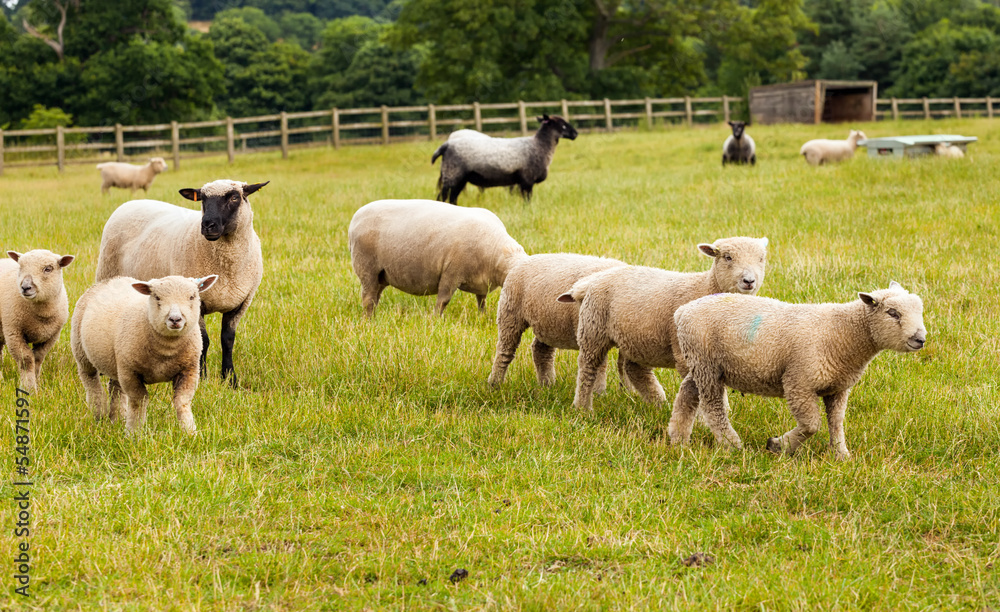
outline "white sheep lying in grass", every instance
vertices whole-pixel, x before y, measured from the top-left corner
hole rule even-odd
[[[937,143],[935,146],[935,154],[942,157],[956,159],[964,158],[964,151],[959,147],[949,143]]]
[[[109,416],[112,420],[121,415],[121,393],[126,395],[125,425],[130,432],[138,430],[145,420],[148,397],[146,385],[165,382],[173,383],[173,403],[179,423],[186,432],[193,433],[196,429],[191,403],[198,384],[202,338],[196,322],[200,315],[200,293],[212,287],[218,277],[211,275],[200,279],[171,276],[144,282],[128,277],[117,277],[94,285],[83,294],[75,306],[71,329],[71,346],[86,393],[87,401],[98,421]],[[108,376],[109,407],[100,380],[99,375]]]
[[[61,256],[46,250],[37,249],[22,254],[14,251],[7,251],[8,259],[0,259],[0,351],[5,344],[20,369],[20,388],[31,393],[35,391],[39,382],[42,362],[57,340],[63,326],[69,317],[67,293],[63,284],[62,269],[70,264],[75,258],[71,255]]]
[[[852,157],[859,141],[867,138],[863,131],[850,130],[847,140],[814,139],[807,142],[801,147],[800,152],[809,164],[814,166],[826,163],[843,161]]]
[[[480,208],[461,208],[431,200],[379,200],[362,206],[353,216],[348,231],[348,240],[353,268],[361,283],[363,307],[367,316],[372,317],[384,288],[391,286],[413,295],[437,295],[435,311],[441,315],[457,289],[475,294],[479,310],[483,312],[487,294],[503,285],[510,269],[526,255],[523,248],[508,234],[502,221],[491,211]]]
[[[147,192],[157,174],[167,169],[167,165],[163,158],[153,156],[147,164],[140,166],[119,162],[107,162],[101,163],[96,166],[101,172],[102,182],[101,191],[106,195],[111,187],[129,189],[133,193],[137,188]]]
[[[501,291],[497,314],[498,339],[489,384],[495,385],[501,384],[518,347],[523,333],[529,328],[533,330],[535,338],[531,346],[533,360],[539,384],[544,386],[553,384],[555,380],[554,358],[556,349],[578,350],[576,335],[578,320],[578,305],[557,302],[557,298],[571,288],[575,282],[594,273],[614,267],[625,266],[623,262],[613,259],[573,254],[559,253],[533,255],[518,263],[509,273]],[[595,392],[600,394],[606,387],[606,373],[603,369],[599,372]]]
[[[733,237],[718,240],[713,244],[698,244],[699,251],[714,259],[711,268],[704,272],[682,273],[641,266],[623,266],[596,273],[579,281],[565,294],[557,299],[561,302],[580,302],[577,338],[579,349],[577,384],[574,404],[581,409],[591,409],[597,374],[606,367],[608,350],[617,345],[619,351],[619,371],[623,376],[623,383],[630,386],[649,402],[663,402],[666,395],[651,369],[659,367],[676,368],[682,376],[687,372],[677,346],[673,312],[681,305],[703,296],[725,292],[756,293],[764,281],[768,238]]]
[[[239,322],[250,306],[263,277],[263,261],[260,241],[253,227],[253,213],[248,197],[269,183],[250,184],[229,180],[215,180],[198,189],[188,188],[179,191],[183,197],[201,204],[201,212],[154,200],[133,200],[119,206],[104,225],[95,281],[100,281],[119,276],[129,276],[145,280],[173,275],[201,278],[216,273],[219,279],[213,291],[203,299],[200,323],[202,338],[202,354],[201,365],[203,374],[210,342],[205,326],[204,314],[223,313],[220,340],[222,356],[221,377],[235,387],[238,383],[233,363],[233,351]]]
[[[819,429],[822,418],[815,399],[822,397],[826,409],[832,450],[838,460],[851,457],[845,442],[843,421],[851,388],[860,380],[868,363],[883,349],[909,353],[923,348],[926,336],[922,318],[923,305],[920,298],[893,281],[887,289],[858,294],[860,299],[846,304],[790,304],[771,299],[744,295],[708,296],[679,308],[675,316],[679,346],[689,370],[676,397],[668,431],[672,443],[689,443],[695,412],[699,408],[719,444],[742,448],[742,441],[729,422],[724,405],[726,386],[745,393],[785,398],[798,426],[779,437],[768,439],[767,450],[791,454]]]

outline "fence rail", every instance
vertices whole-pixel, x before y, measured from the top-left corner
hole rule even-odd
[[[488,132],[529,133],[529,113],[560,113],[582,131],[609,131],[659,122],[693,124],[729,120],[736,108],[747,104],[742,97],[713,97],[645,98],[641,99],[457,104],[324,110],[193,122],[173,122],[150,125],[82,127],[0,131],[0,175],[6,168],[55,164],[61,172],[67,164],[85,164],[111,160],[123,161],[136,160],[156,155],[172,159],[175,168],[180,168],[181,160],[225,153],[231,164],[238,153],[280,150],[284,159],[292,149],[322,146],[339,147],[350,144],[379,144],[420,139],[435,140],[453,129],[465,126]],[[880,99],[876,101],[877,119],[889,119],[985,116],[993,119],[995,101],[991,98],[952,98]]]

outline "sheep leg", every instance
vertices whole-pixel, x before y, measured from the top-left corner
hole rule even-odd
[[[533,185],[529,183],[521,183],[519,186],[522,198],[524,199],[525,205],[531,202],[533,187]]]
[[[199,323],[202,340],[202,352],[200,358],[200,371],[202,376],[206,375],[207,357],[210,345],[210,339],[207,331],[204,312],[202,313],[199,320]]]
[[[222,327],[220,335],[220,341],[222,352],[221,379],[228,380],[232,388],[237,388],[238,381],[233,362],[233,350],[237,333],[237,329],[238,323],[242,315],[247,309],[249,305],[249,298],[241,306],[234,310],[223,314],[222,319]]]
[[[126,411],[127,409],[127,397],[123,397],[123,392],[121,387],[117,380],[108,378],[108,392],[110,397],[109,414],[109,419],[113,422],[118,419],[123,419],[125,412],[122,408],[123,398],[126,403]]]
[[[384,271],[379,269],[374,259],[369,257],[363,258],[359,255],[354,267],[362,287],[362,305],[367,318],[372,318],[380,299],[381,294],[387,285],[381,281]]]
[[[707,379],[703,377],[696,377],[697,386],[700,400],[698,407],[701,412],[706,424],[712,432],[717,443],[721,446],[730,446],[736,449],[742,449],[742,442],[737,432],[733,429],[729,420],[726,408],[726,387],[718,377],[711,377]]]
[[[485,312],[485,303],[487,295],[483,294],[484,295],[477,294],[475,295],[477,302],[477,306],[480,313]]]
[[[531,345],[532,357],[539,385],[544,386],[552,386],[555,382],[555,348],[542,342],[536,337]]]
[[[628,391],[634,392],[636,390],[627,376],[626,369],[627,359],[623,356],[619,350],[616,364],[621,387]]]
[[[676,397],[668,427],[668,435],[672,444],[689,444],[693,428],[695,415],[699,405],[699,395],[698,388],[690,374],[683,379]]]
[[[845,416],[850,389],[835,394],[822,397],[826,408],[831,447],[837,460],[845,460],[850,459],[851,455],[846,445],[843,421]]]
[[[436,304],[435,309],[436,314],[443,315],[444,310],[447,306],[457,290],[460,283],[459,279],[451,278],[446,271],[439,280]]]
[[[197,387],[199,378],[197,370],[180,372],[173,380],[173,403],[179,424],[186,433],[195,434],[196,426],[191,407],[193,398]]]
[[[489,377],[489,384],[495,386],[503,383],[508,368],[514,357],[521,340],[523,332],[528,328],[526,322],[510,312],[504,306],[506,302],[501,298],[501,304],[499,308],[497,317],[498,337],[491,373]]]
[[[665,401],[665,393],[660,383],[653,374],[652,369],[643,366],[633,361],[626,360],[624,367],[625,375],[636,392],[642,397],[644,401],[651,403],[661,403]]]
[[[98,370],[85,358],[77,363],[79,376],[85,390],[86,402],[91,409],[96,421],[100,421],[104,418],[111,416],[100,380]]]
[[[767,443],[767,450],[777,453],[783,452],[791,456],[802,443],[818,431],[821,422],[821,418],[815,396],[811,391],[796,390],[792,385],[785,383],[786,395],[788,406],[797,423],[796,427],[777,438],[770,438]]]
[[[143,383],[131,373],[119,371],[119,384],[127,397],[127,401],[124,420],[127,432],[135,433],[144,425],[146,418],[146,410],[148,402],[148,393]]]
[[[451,184],[443,183],[438,199],[441,201],[446,201],[454,205],[457,205],[457,201],[459,196],[466,186],[468,182],[465,180],[457,180]]]
[[[35,357],[32,348],[24,339],[22,335],[14,333],[12,330],[4,335],[7,347],[19,368],[20,382],[20,388],[29,393],[34,393],[37,386]]]
[[[54,346],[58,336],[55,336],[44,342],[36,343],[32,345],[34,361],[34,372],[36,384],[40,384],[40,374],[42,363],[48,353]]]
[[[578,366],[577,383],[574,404],[577,408],[584,410],[591,410],[596,380],[599,372],[606,369],[608,353],[613,346],[609,343],[586,342],[580,342],[580,350],[578,360]]]

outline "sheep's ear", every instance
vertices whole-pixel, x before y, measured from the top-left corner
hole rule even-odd
[[[550,120],[550,116],[546,114],[543,114],[542,116],[538,118],[539,123],[543,123]]]
[[[766,248],[767,247],[769,243],[769,239],[766,237],[764,237],[760,239],[761,247]]]
[[[14,261],[17,262],[21,256],[21,253],[19,253],[15,251],[7,251],[7,256]]]
[[[897,289],[904,290],[902,286],[897,282],[893,280],[891,280],[889,286],[890,289]]]
[[[59,264],[61,268],[65,268],[73,262],[76,256],[68,255],[64,255],[59,260]]]
[[[876,307],[878,305],[878,301],[875,297],[870,294],[862,292],[858,294],[860,299],[867,305],[872,307]]]
[[[189,200],[196,201],[200,201],[204,199],[200,189],[185,188],[180,190],[179,192],[181,196]]]
[[[151,288],[148,282],[137,282],[132,284],[132,287],[138,292],[144,295],[151,295]]]
[[[570,293],[564,293],[557,298],[557,301],[563,303],[572,303],[576,301]]]
[[[698,245],[698,249],[707,256],[715,258],[719,256],[720,251],[710,244],[703,243]]]
[[[270,183],[267,181],[263,183],[252,184],[248,184],[243,187],[243,196],[245,197],[250,195],[254,193],[268,184]]]
[[[199,279],[194,279],[198,287],[199,292],[203,292],[211,288],[218,279],[218,275],[212,275]]]

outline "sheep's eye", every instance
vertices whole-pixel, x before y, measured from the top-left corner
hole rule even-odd
[[[191,297],[190,295],[190,299],[191,301],[195,300],[195,296],[193,294]]]
[[[50,265],[51,266],[47,266],[44,268],[44,272],[49,273],[53,271],[53,267]]]
[[[894,309],[891,308],[887,310],[887,315],[896,320],[900,320],[901,316],[899,312]]]
[[[724,257],[725,260],[731,262],[732,260],[732,256],[728,254],[724,255]]]
[[[161,300],[162,299],[158,296],[154,296],[157,302],[160,302]]]

